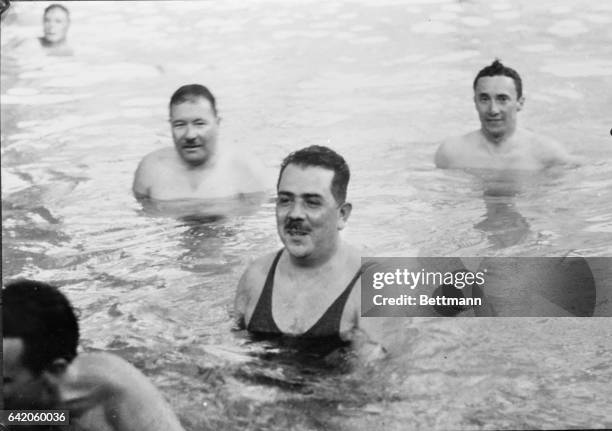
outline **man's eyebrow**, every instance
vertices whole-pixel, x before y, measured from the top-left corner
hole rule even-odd
[[[301,195],[304,198],[318,198],[323,199],[323,197],[321,194],[313,193],[306,193]]]
[[[316,193],[304,193],[298,196],[305,199],[314,198],[324,199],[323,195]],[[295,196],[296,196],[295,193],[294,193],[287,191],[279,190],[276,195]]]

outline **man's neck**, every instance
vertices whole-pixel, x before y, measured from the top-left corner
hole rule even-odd
[[[47,40],[44,36],[39,38],[41,45],[46,48],[60,48],[66,45],[66,39],[63,39],[57,42],[52,42],[48,40]]]
[[[342,247],[339,239],[331,248],[315,255],[316,256],[307,256],[300,259],[289,254],[289,259],[292,265],[300,268],[301,269],[317,271],[332,263],[339,254]]]
[[[186,161],[182,159],[180,159],[183,165],[187,170],[192,171],[204,171],[209,169],[215,166],[218,162],[218,158],[216,154],[207,158],[204,162],[197,164],[193,164]]]
[[[501,134],[497,135],[491,133],[482,127],[480,131],[483,137],[488,148],[497,151],[503,150],[511,145],[512,141],[511,139],[514,135],[516,128],[508,133]]]

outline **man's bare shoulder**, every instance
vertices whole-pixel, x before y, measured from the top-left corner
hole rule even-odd
[[[145,198],[150,196],[150,188],[160,179],[160,173],[169,170],[178,165],[176,151],[172,148],[163,148],[152,152],[147,155],[142,159],[137,168],[134,177],[132,189],[136,197],[141,198]]]
[[[563,164],[572,164],[579,165],[580,163],[578,158],[569,154],[564,145],[560,142],[552,137],[536,133],[526,129],[520,129],[520,139],[524,142],[528,144],[532,152],[539,161],[546,166],[549,166]]]
[[[79,398],[73,406],[69,405],[76,413],[80,410],[82,414],[77,414],[77,421],[81,424],[93,425],[93,429],[111,429],[119,431],[127,430],[140,431],[182,430],[180,423],[164,398],[157,389],[142,372],[125,360],[113,354],[99,352],[79,355],[72,364],[75,390],[89,395],[83,398],[79,404]],[[104,418],[110,418],[108,424],[110,428],[103,427],[99,424]]]
[[[146,155],[141,161],[141,165],[145,165],[150,166],[157,165],[161,163],[166,163],[175,161],[177,157],[176,152],[174,148],[169,147],[167,148],[162,148],[154,151]]]
[[[271,252],[252,261],[247,267],[239,281],[238,284],[234,301],[234,308],[233,317],[236,321],[237,327],[242,328],[246,327],[245,317],[254,306],[260,295],[269,271],[277,252]]]
[[[463,135],[448,138],[440,143],[434,159],[437,168],[451,168],[456,164],[457,160],[461,159],[466,152],[477,146],[480,138],[480,131],[474,131]]]
[[[120,357],[109,353],[99,352],[93,353],[84,353],[79,355],[74,361],[73,365],[77,371],[77,377],[86,378],[88,382],[94,382],[98,385],[109,387],[119,387],[124,386],[133,380],[145,379],[141,372],[128,362]]]
[[[240,186],[241,192],[245,193],[260,192],[265,190],[268,186],[266,179],[266,169],[259,159],[253,155],[248,155],[231,149],[225,156],[225,159],[228,167],[237,177],[238,182]]]
[[[253,260],[246,269],[243,275],[244,282],[249,290],[256,289],[262,287],[269,270],[278,252],[274,252],[268,253]]]

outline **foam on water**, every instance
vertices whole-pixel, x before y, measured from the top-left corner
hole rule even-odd
[[[132,107],[150,107],[159,108],[160,106],[164,106],[167,102],[167,100],[159,97],[138,97],[136,98],[131,98],[121,101],[120,104],[121,106]]]
[[[588,27],[586,27],[582,21],[571,19],[563,20],[556,23],[547,29],[548,32],[555,35],[565,37],[572,37],[589,31]]]
[[[551,51],[555,49],[555,46],[549,43],[542,43],[538,44],[532,44],[520,46],[517,48],[522,51],[535,53]]]
[[[575,77],[608,76],[612,76],[612,61],[608,60],[584,60],[586,61],[574,62],[557,62],[542,66],[538,69],[543,72],[552,74],[556,76],[568,78]]]
[[[422,22],[418,24],[412,25],[411,29],[414,33],[423,34],[430,34],[434,35],[441,34],[448,34],[453,33],[457,31],[456,27],[439,22],[432,21],[430,22]]]
[[[0,95],[0,104],[5,105],[31,105],[33,106],[57,104],[71,102],[86,98],[93,97],[93,93],[77,93],[68,95],[56,94],[40,94],[24,96],[25,95]]]
[[[516,11],[508,11],[506,12],[497,12],[493,14],[493,18],[499,19],[502,20],[512,20],[519,19],[521,16],[520,12]]]
[[[505,11],[509,9],[512,9],[512,5],[510,3],[502,2],[493,2],[490,4],[490,8],[493,10],[498,11]]]
[[[491,24],[491,22],[489,19],[473,16],[469,16],[467,17],[463,17],[460,21],[466,25],[473,27],[483,27],[487,26]]]

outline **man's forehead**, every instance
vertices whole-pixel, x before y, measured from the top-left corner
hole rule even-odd
[[[60,14],[67,18],[68,17],[68,13],[62,9],[57,7],[55,8],[50,9],[43,15],[46,17],[52,14],[58,15],[59,14]]]
[[[476,84],[475,93],[478,94],[504,94],[517,96],[517,93],[515,83],[512,78],[504,75],[497,75],[493,76],[484,76],[479,78]]]
[[[170,114],[171,116],[175,115],[180,112],[181,114],[188,113],[205,113],[210,115],[214,115],[213,107],[211,103],[208,99],[199,96],[195,96],[195,97],[170,105]]]
[[[317,194],[322,195],[327,194],[331,194],[331,184],[334,174],[333,170],[318,166],[299,165],[291,163],[285,169],[282,174],[279,184],[279,193],[286,192],[297,194]]]

